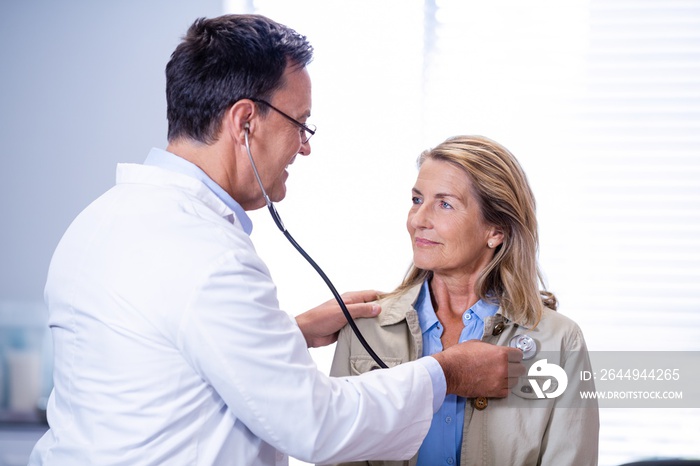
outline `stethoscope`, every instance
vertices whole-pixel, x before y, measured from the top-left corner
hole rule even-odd
[[[244,125],[245,133],[244,132],[246,150],[256,179],[259,185],[268,209],[275,223],[289,241],[294,247],[310,264],[321,277],[329,288],[340,307],[348,323],[359,341],[368,353],[381,368],[386,368],[388,367],[374,351],[364,338],[354,321],[340,295],[330,280],[324,272],[306,252],[294,239],[286,229],[277,211],[266,192],[258,172],[252,156],[249,144],[249,122]]]
[[[511,338],[509,342],[509,346],[520,349],[523,353],[523,360],[528,360],[532,358],[536,355],[537,351],[537,346],[535,340],[527,334],[518,334]]]
[[[261,190],[267,207],[276,225],[294,247],[310,264],[321,277],[329,288],[340,307],[348,323],[359,341],[367,352],[382,369],[388,367],[375,352],[367,342],[354,321],[340,295],[330,280],[324,272],[308,254],[294,239],[285,227],[278,212],[266,192],[253,159],[249,143],[249,123],[246,123],[244,127],[245,131],[244,135],[247,154],[251,164],[257,182]],[[533,338],[525,334],[520,334],[513,337],[509,342],[509,346],[520,349],[523,353],[523,359],[525,360],[533,358],[537,351],[536,343]]]

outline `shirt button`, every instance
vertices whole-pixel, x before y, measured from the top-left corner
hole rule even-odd
[[[450,424],[452,420],[453,419],[449,416],[448,415],[445,419],[445,423]]]
[[[471,312],[466,312],[463,316],[464,321],[470,321],[472,319],[472,315]]]
[[[450,465],[454,464],[454,459],[450,457],[451,458],[447,458],[446,463]]]

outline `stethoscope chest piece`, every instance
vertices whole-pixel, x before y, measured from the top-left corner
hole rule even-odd
[[[523,360],[528,360],[535,356],[537,350],[537,346],[535,340],[531,337],[524,334],[520,334],[513,337],[509,342],[509,346],[520,349],[523,353]]]

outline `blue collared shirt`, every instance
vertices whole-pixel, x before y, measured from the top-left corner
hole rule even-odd
[[[215,182],[202,170],[197,166],[181,157],[161,149],[156,148],[152,148],[144,162],[144,165],[148,165],[155,166],[193,177],[201,181],[229,207],[235,214],[245,232],[250,235],[252,231],[252,222],[243,208],[220,186]]]
[[[446,396],[442,405],[433,417],[430,429],[419,450],[418,466],[454,466],[459,464],[463,430],[466,399],[452,394]],[[441,339],[444,330],[434,311],[430,295],[429,284],[426,279],[415,305],[423,337],[423,356],[432,355],[443,350]],[[482,338],[485,318],[495,314],[499,306],[480,300],[469,309],[464,312],[462,316],[463,329],[459,338],[459,342]]]

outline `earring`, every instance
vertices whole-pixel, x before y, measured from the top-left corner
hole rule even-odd
[[[493,242],[491,241],[488,242],[488,247],[491,248],[493,248]]]

